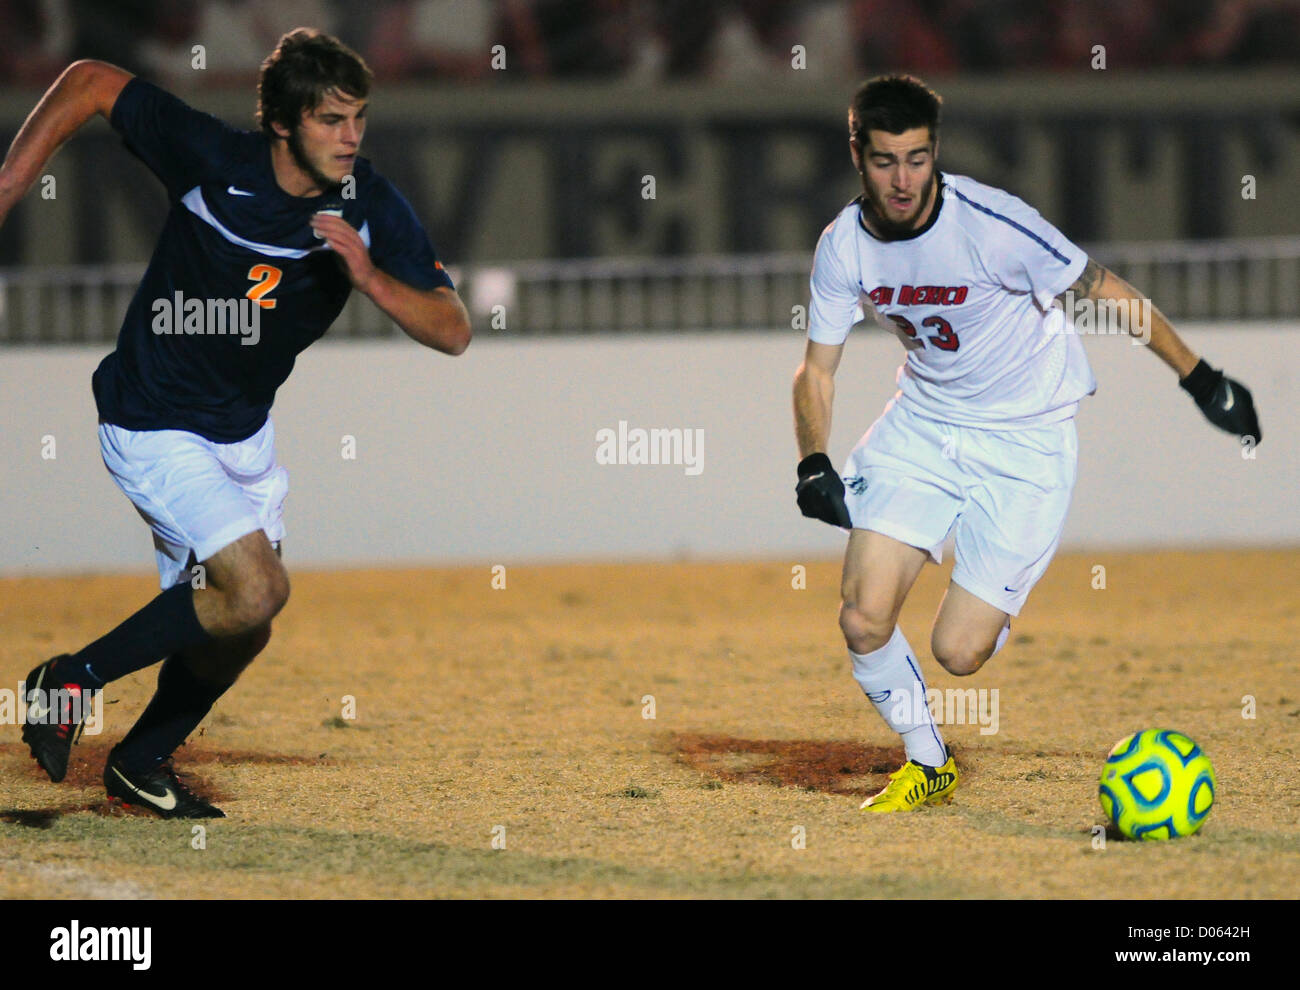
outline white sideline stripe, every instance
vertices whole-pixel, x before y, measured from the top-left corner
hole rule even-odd
[[[196,186],[185,194],[181,201],[188,210],[208,224],[229,242],[266,256],[275,257],[300,259],[315,251],[330,250],[327,244],[322,244],[309,249],[299,249],[261,243],[244,238],[231,231],[215,218],[202,195],[200,187]],[[368,249],[371,245],[368,221],[364,221],[358,233]]]

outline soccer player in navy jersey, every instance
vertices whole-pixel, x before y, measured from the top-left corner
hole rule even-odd
[[[37,666],[26,678],[27,715],[22,736],[51,781],[61,781],[90,704],[107,683],[162,660],[156,693],[134,726],[111,751],[103,776],[109,796],[167,817],[225,817],[178,780],[170,757],[269,640],[272,620],[288,601],[289,581],[279,553],[287,475],[276,459],[270,407],[299,353],[326,332],[354,288],[369,297],[415,341],[451,356],[464,352],[471,338],[470,320],[426,233],[403,196],[359,155],[372,74],[361,58],[336,39],[307,28],[286,34],[261,68],[257,133],[235,129],[103,61],[79,61],[64,72],[25,122],[0,169],[0,225],[60,145],[96,114],[104,116],[167,189],[171,207],[150,264],[125,316],[115,348],[93,375],[102,455],[111,475],[152,529],[163,592],[123,623],[76,653],[60,655]]]

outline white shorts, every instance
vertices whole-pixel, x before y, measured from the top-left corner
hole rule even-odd
[[[288,472],[276,462],[273,425],[269,418],[261,430],[243,441],[229,444],[216,443],[190,432],[177,430],[133,431],[104,422],[98,426],[101,452],[108,471],[152,530],[162,589],[190,580],[190,557],[200,563],[246,534],[262,529],[273,544],[284,539],[283,508],[288,489]]]
[[[1076,477],[1077,435],[1073,419],[1031,429],[999,431],[949,425],[911,413],[895,399],[854,448],[843,470],[847,504],[853,527],[878,532],[928,552],[935,563],[941,562],[944,542],[955,526],[955,560],[953,582],[1010,615],[1018,615],[1035,583],[1045,572],[1059,544]]]

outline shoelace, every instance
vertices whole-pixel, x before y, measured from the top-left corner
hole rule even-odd
[[[168,785],[181,797],[196,802],[200,800],[189,787],[181,781],[180,776],[174,768],[173,761],[169,758],[157,767],[151,776],[157,775],[164,778]]]

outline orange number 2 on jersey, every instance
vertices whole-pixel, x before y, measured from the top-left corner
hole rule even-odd
[[[276,308],[276,300],[265,298],[278,286],[283,274],[282,270],[274,266],[263,264],[257,264],[250,269],[247,277],[256,282],[246,293],[246,297],[257,302],[262,308],[271,309]]]

